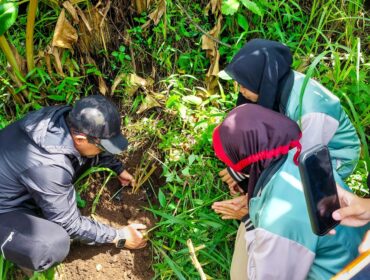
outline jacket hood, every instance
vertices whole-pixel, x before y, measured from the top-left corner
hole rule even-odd
[[[77,156],[79,158],[81,157],[77,150],[75,149],[72,138],[65,120],[65,115],[71,110],[72,106],[51,106],[32,112],[25,118],[21,124],[21,128],[31,139],[38,146],[50,153],[63,154],[69,154]]]

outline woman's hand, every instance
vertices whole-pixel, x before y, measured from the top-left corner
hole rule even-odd
[[[337,190],[341,208],[333,212],[332,215],[333,219],[340,221],[342,225],[357,227],[365,225],[370,222],[370,199],[361,198],[357,196],[352,193],[345,190],[338,185],[337,186]],[[365,236],[359,248],[359,252],[362,253],[370,249],[370,229]],[[331,230],[329,234],[335,234],[335,230]]]
[[[370,199],[361,198],[345,190],[337,185],[337,189],[341,208],[333,212],[332,216],[334,220],[340,221],[342,225],[357,227],[365,225],[370,221]]]
[[[217,214],[220,214],[222,219],[236,219],[241,220],[247,213],[248,215],[248,195],[244,195],[228,200],[213,203],[212,208]]]
[[[244,192],[243,191],[238,185],[236,181],[231,177],[227,169],[228,168],[226,168],[219,172],[219,176],[221,177],[221,180],[227,184],[229,188],[231,196],[235,196],[240,194]]]

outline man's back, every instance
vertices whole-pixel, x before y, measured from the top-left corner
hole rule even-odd
[[[119,175],[120,180],[134,182],[132,175],[125,171],[121,162],[113,156],[127,149],[127,139],[122,135],[120,126],[121,120],[118,110],[115,105],[103,96],[92,95],[77,101],[73,108],[66,106],[47,107],[29,114],[22,119],[0,131],[0,248],[4,257],[23,267],[33,270],[44,270],[64,259],[68,253],[71,238],[89,244],[125,243],[127,239],[127,248],[142,248],[146,243],[138,229],[146,227],[139,224],[117,229],[81,215],[77,207],[76,192],[73,184],[76,178],[87,168],[98,165],[111,169]]]
[[[35,112],[32,112],[22,119],[8,126],[0,131],[0,213],[4,213],[18,209],[33,208],[34,204],[29,192],[21,181],[22,174],[31,168],[37,168],[43,166],[54,166],[63,165],[66,172],[74,172],[70,162],[66,160],[66,155],[77,155],[77,151],[74,150],[73,143],[64,119],[64,115],[70,110],[70,106],[63,106],[61,107],[47,107]]]

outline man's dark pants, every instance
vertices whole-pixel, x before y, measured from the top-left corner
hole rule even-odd
[[[42,271],[47,269],[55,264],[62,262],[68,254],[70,245],[70,238],[66,231],[59,225],[36,216],[31,213],[23,211],[15,211],[1,214],[0,215],[0,240],[1,254],[8,260],[13,262],[19,266],[36,271]]]

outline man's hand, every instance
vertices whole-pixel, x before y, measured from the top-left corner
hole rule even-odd
[[[342,225],[351,226],[357,227],[365,225],[370,221],[370,199],[361,198],[345,190],[337,185],[337,189],[341,208],[333,212],[332,216],[334,220],[340,220]]]
[[[241,220],[247,213],[248,215],[248,195],[244,195],[228,200],[213,203],[212,208],[216,213],[220,214],[222,219],[236,219]]]
[[[125,170],[120,174],[119,174],[118,178],[122,186],[128,186],[130,185],[134,187],[136,182],[135,181],[134,177],[131,174]]]
[[[143,235],[139,230],[143,230],[147,227],[143,224],[131,224],[129,225],[124,227],[118,230],[118,231],[122,232],[122,235],[125,236],[126,240],[125,245],[124,247],[130,249],[140,249],[146,246],[147,241],[145,239]],[[117,243],[118,242],[117,237],[113,242],[113,243]]]
[[[239,187],[237,183],[230,175],[227,169],[228,168],[226,168],[219,172],[219,176],[221,177],[221,180],[227,184],[229,188],[231,196],[239,195],[241,193],[243,193],[243,190]]]

